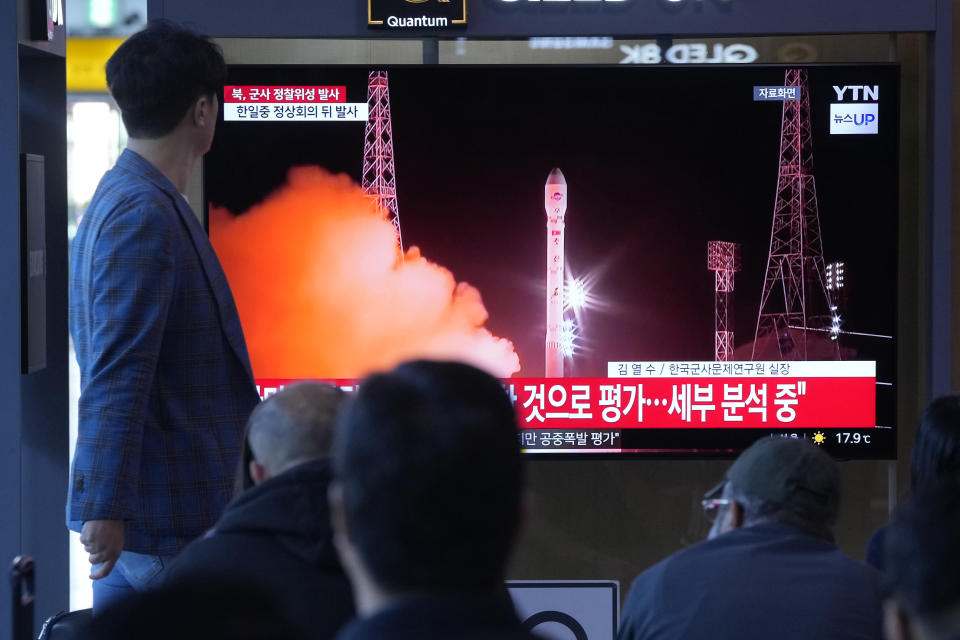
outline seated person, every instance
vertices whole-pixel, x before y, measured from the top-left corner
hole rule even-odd
[[[331,638],[354,613],[350,587],[333,547],[327,496],[331,475],[330,454],[336,418],[345,396],[338,388],[314,382],[301,382],[288,386],[256,407],[248,422],[248,440],[253,459],[249,464],[249,474],[255,486],[236,497],[207,536],[191,543],[171,565],[166,584],[180,585],[200,579],[228,579],[260,586],[276,596],[287,616],[312,638]]]
[[[205,580],[174,586],[166,586],[128,596],[94,617],[73,636],[81,640],[206,640],[223,638],[233,640],[305,640],[312,637],[304,634],[285,617],[275,597],[256,586],[232,581]],[[60,637],[54,632],[50,637]]]
[[[955,640],[960,638],[960,477],[951,477],[929,486],[910,502],[887,529],[885,555],[886,578],[890,595],[884,605],[884,628],[887,640]]]
[[[764,437],[742,453],[729,469],[725,480],[703,504],[716,518],[708,540],[677,552],[641,574],[633,584],[623,609],[619,635],[620,640],[700,638],[731,639],[775,638],[779,640],[872,639],[881,637],[881,589],[876,571],[845,556],[833,542],[832,528],[837,516],[841,479],[836,463],[815,445],[803,440]]]
[[[483,639],[528,640],[533,637],[520,623],[503,583],[505,568],[520,526],[523,474],[515,413],[501,382],[470,366],[458,363],[421,361],[404,364],[389,373],[371,376],[364,382],[338,422],[335,462],[337,480],[330,492],[337,549],[353,585],[359,618],[342,630],[339,639]]]
[[[926,409],[921,417],[915,439],[910,465],[910,484],[912,493],[923,492],[927,486],[932,485],[945,476],[960,473],[960,395],[946,395],[933,400]],[[881,527],[874,534],[868,543],[866,551],[866,562],[880,570],[884,571],[884,540],[887,527]]]

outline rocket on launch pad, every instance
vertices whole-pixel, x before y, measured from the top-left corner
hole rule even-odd
[[[548,176],[545,186],[545,198],[544,203],[547,219],[547,307],[546,314],[547,320],[545,354],[545,377],[564,377],[564,358],[562,346],[564,304],[564,242],[565,214],[567,206],[567,187],[565,179],[559,168],[554,168]]]

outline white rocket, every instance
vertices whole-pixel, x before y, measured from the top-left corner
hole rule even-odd
[[[547,219],[547,319],[545,361],[545,377],[564,377],[564,358],[562,348],[562,335],[564,307],[564,243],[565,213],[567,206],[567,187],[565,179],[559,168],[555,168],[550,172],[545,185],[545,198],[544,203]]]

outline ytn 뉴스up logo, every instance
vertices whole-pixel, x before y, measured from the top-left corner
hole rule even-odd
[[[879,85],[846,85],[842,86],[834,85],[833,89],[839,102],[830,104],[830,133],[836,135],[874,135],[878,133],[879,100]]]

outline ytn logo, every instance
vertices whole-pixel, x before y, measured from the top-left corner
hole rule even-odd
[[[851,101],[866,101],[864,102],[877,101],[879,98],[879,86],[875,85],[871,86],[864,85],[838,86],[834,85],[833,88],[837,96],[837,101],[844,101],[847,94],[849,92]]]

